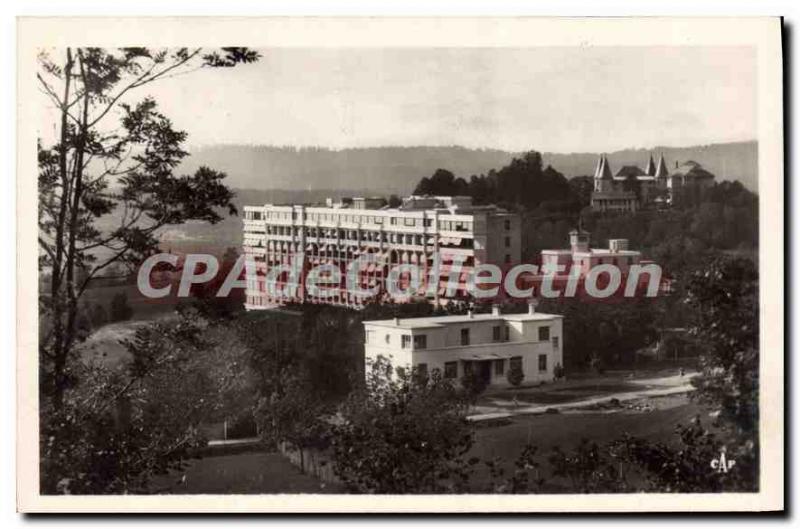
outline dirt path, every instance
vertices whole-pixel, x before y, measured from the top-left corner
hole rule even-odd
[[[483,404],[474,408],[474,412],[466,418],[474,422],[506,418],[518,415],[535,414],[580,408],[608,402],[613,399],[620,402],[624,402],[638,399],[688,393],[695,390],[689,381],[695,373],[688,373],[684,375],[675,375],[666,377],[635,379],[626,380],[627,384],[634,386],[642,386],[642,389],[605,393],[583,399],[566,402],[543,404],[531,404],[512,400],[493,398],[494,406]]]

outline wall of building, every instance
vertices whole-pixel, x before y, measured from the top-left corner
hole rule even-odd
[[[501,216],[492,216],[487,219],[487,251],[486,262],[492,263],[502,267],[503,265],[516,264],[521,263],[521,246],[522,242],[521,231],[521,218],[517,215],[503,215]]]
[[[333,263],[344,275],[352,262],[367,253],[374,255],[377,262],[363,278],[367,286],[376,286],[385,292],[388,270],[398,264],[411,263],[420,265],[426,277],[435,255],[439,255],[444,267],[457,260],[465,261],[463,278],[475,264],[487,262],[502,263],[508,254],[515,262],[519,260],[521,237],[519,216],[480,208],[460,213],[445,209],[407,211],[395,209],[375,210],[329,207],[278,206],[267,205],[260,207],[246,206],[244,218],[244,253],[252,255],[262,276],[262,281],[250,281],[246,295],[248,308],[256,308],[261,305],[268,306],[289,300],[269,296],[263,286],[263,277],[267,270],[279,265],[290,264],[294,255],[303,251],[309,266]],[[348,294],[342,280],[341,292],[332,297],[315,298],[300,288],[294,300],[342,305],[358,308],[364,300]],[[456,197],[454,206],[463,206]],[[509,246],[505,248],[505,237],[509,237]],[[503,248],[491,248],[496,244],[502,244]]]
[[[550,320],[534,321],[521,321],[507,320],[451,323],[441,328],[415,329],[403,329],[364,324],[369,336],[374,336],[374,340],[369,338],[365,346],[365,358],[373,361],[380,356],[390,359],[395,367],[410,367],[425,363],[429,372],[437,368],[445,375],[447,362],[457,363],[456,381],[464,376],[464,361],[477,361],[475,357],[486,358],[496,355],[497,360],[503,359],[504,368],[502,376],[496,373],[493,359],[491,385],[497,387],[509,386],[506,375],[511,357],[521,357],[524,376],[523,384],[553,381],[555,364],[563,365],[563,323],[561,317]],[[427,338],[427,348],[414,350],[411,338],[412,349],[401,349],[402,334],[411,335],[425,334]],[[510,329],[509,341],[493,341],[493,326],[506,324]],[[470,346],[460,346],[461,329],[470,328]],[[551,327],[548,339],[539,341],[538,329],[543,326]],[[547,365],[544,371],[539,371],[539,355],[547,355]],[[386,335],[391,336],[388,344],[385,340]]]

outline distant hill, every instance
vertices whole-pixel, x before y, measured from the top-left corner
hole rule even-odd
[[[444,168],[464,178],[504,167],[517,153],[491,149],[470,149],[462,147],[381,147],[334,150],[323,148],[305,148],[237,145],[217,145],[193,150],[181,170],[192,171],[203,164],[228,173],[228,186],[241,189],[312,191],[314,195],[323,190],[349,190],[357,193],[402,194],[411,192],[420,178],[432,175],[437,168]],[[637,165],[644,168],[650,153],[656,156],[663,151],[670,169],[675,167],[675,162],[694,160],[716,175],[718,180],[738,180],[752,190],[757,190],[757,142],[747,142],[715,144],[680,148],[658,147],[649,150],[631,149],[607,153],[614,172],[624,165]],[[599,153],[543,153],[544,161],[568,177],[592,174]],[[290,201],[291,191],[284,191],[274,202]]]
[[[437,168],[447,168],[455,174],[467,176],[502,167],[509,162],[514,154],[498,150],[478,150],[459,147],[386,147],[333,150],[322,148],[305,148],[258,146],[220,145],[193,150],[184,165],[190,172],[203,164],[225,172],[229,175],[228,186],[244,189],[271,189],[296,190],[349,189],[375,192],[380,194],[409,193],[420,178],[431,175]]]

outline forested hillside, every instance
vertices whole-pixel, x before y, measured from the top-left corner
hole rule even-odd
[[[514,158],[523,154],[493,149],[470,149],[456,146],[436,147],[381,147],[334,150],[323,148],[303,148],[254,145],[221,145],[192,149],[181,170],[190,171],[204,165],[218,168],[228,174],[228,185],[239,189],[276,190],[299,190],[349,189],[360,193],[407,194],[412,190],[420,178],[431,175],[437,168],[444,168],[465,179],[505,166]],[[740,142],[676,148],[628,149],[607,154],[614,171],[625,165],[645,166],[650,153],[663,153],[670,168],[677,162],[694,160],[716,175],[718,180],[738,180],[751,190],[757,190],[757,142]],[[543,153],[542,158],[545,165],[551,165],[568,178],[593,173],[599,153]]]

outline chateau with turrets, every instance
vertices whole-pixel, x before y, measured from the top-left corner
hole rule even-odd
[[[705,187],[713,184],[715,176],[706,170],[698,162],[688,161],[681,164],[676,163],[674,172],[670,173],[662,153],[656,165],[651,154],[645,171],[634,165],[623,166],[614,176],[606,155],[602,154],[598,162],[593,179],[594,187],[591,199],[592,210],[603,212],[633,212],[644,207],[666,207],[672,204],[675,190],[690,185]]]

